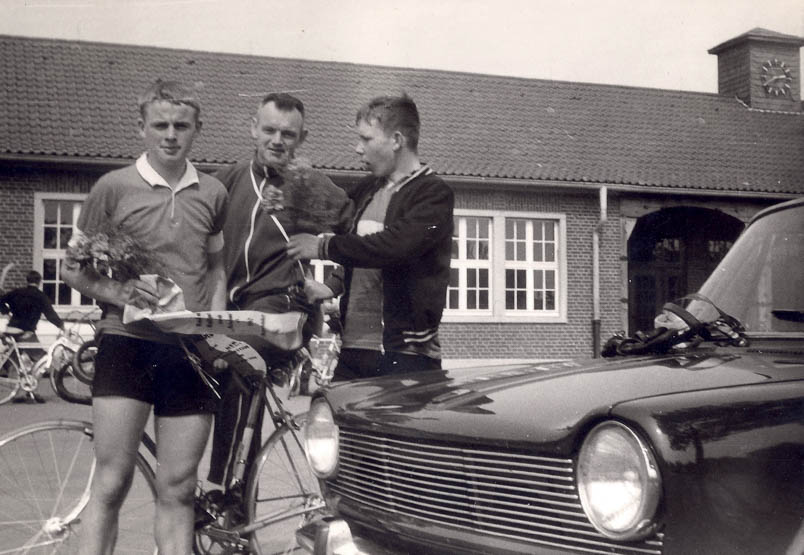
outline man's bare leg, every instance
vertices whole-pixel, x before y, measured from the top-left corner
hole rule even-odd
[[[212,418],[212,414],[197,414],[193,415],[170,417],[156,417],[156,435],[158,458],[157,477],[157,506],[155,524],[155,535],[160,555],[185,555],[192,552],[194,528],[194,515],[193,502],[199,462],[203,454],[208,437]]]
[[[93,422],[96,468],[91,489],[91,496],[82,520],[83,524],[80,542],[80,553],[87,555],[107,555],[113,552],[117,535],[119,510],[127,494],[132,481],[136,458],[142,434],[150,413],[151,405],[140,401],[119,397],[95,397],[93,401]]]

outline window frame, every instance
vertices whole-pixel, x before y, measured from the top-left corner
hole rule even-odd
[[[490,281],[491,290],[490,299],[490,310],[449,309],[445,308],[441,321],[448,323],[567,323],[567,302],[568,292],[566,215],[561,213],[505,210],[482,210],[454,208],[454,217],[474,217],[491,219],[490,238],[491,236],[489,266],[491,270]],[[506,270],[521,267],[522,262],[505,260],[506,227],[506,219],[551,220],[557,222],[556,237],[556,310],[539,312],[531,310],[525,311],[515,311],[506,309],[505,293],[505,278]],[[529,272],[544,268],[544,263],[530,263]]]
[[[44,276],[44,269],[45,251],[42,231],[45,224],[45,216],[44,201],[65,201],[80,202],[81,208],[88,195],[83,193],[43,192],[35,192],[34,197],[33,238],[33,254],[32,259],[33,267]],[[78,303],[68,305],[62,304],[58,305],[54,304],[54,308],[60,316],[78,311],[92,311],[97,308],[95,304],[89,305],[80,305],[80,294],[72,288],[71,293],[71,303]],[[72,223],[73,235],[77,232],[75,226],[78,214]],[[52,251],[57,249],[46,249]]]

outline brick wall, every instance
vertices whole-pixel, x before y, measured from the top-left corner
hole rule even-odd
[[[0,165],[0,231],[3,239],[0,243],[0,267],[12,261],[15,265],[8,275],[6,285],[7,289],[24,285],[26,273],[31,269],[33,261],[32,249],[34,240],[34,194],[44,192],[86,193],[100,173],[73,172],[62,170]]]
[[[580,193],[560,190],[514,191],[498,191],[469,190],[456,188],[456,208],[495,210],[507,210],[562,213],[566,216],[567,240],[567,323],[466,323],[444,322],[441,327],[441,340],[445,358],[494,358],[501,359],[538,358],[560,358],[572,356],[590,356],[592,352],[592,233],[599,219],[598,192]],[[620,311],[624,310],[620,298],[620,226],[616,199],[609,198],[608,222],[604,226],[600,242],[601,334],[602,342],[620,328]]]

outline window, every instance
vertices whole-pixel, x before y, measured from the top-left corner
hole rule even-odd
[[[447,309],[481,311],[490,312],[491,239],[491,217],[455,217],[452,244],[452,258],[449,283],[447,293]]]
[[[507,213],[472,211],[456,209],[452,245],[452,260],[445,315],[445,321],[564,321],[566,314],[566,295],[565,258],[563,254],[565,217],[561,215],[511,212]]]
[[[80,294],[66,285],[61,278],[62,266],[68,243],[74,231],[85,195],[77,194],[58,194],[40,193],[35,195],[34,224],[34,268],[38,268],[42,275],[42,290],[49,298],[55,307],[64,307],[85,305],[90,306],[94,304],[93,300]]]

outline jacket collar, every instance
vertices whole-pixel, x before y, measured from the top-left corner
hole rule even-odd
[[[260,179],[265,178],[271,179],[280,175],[278,171],[275,168],[261,164],[258,160],[256,152],[252,160],[251,167],[254,173],[256,178]]]

